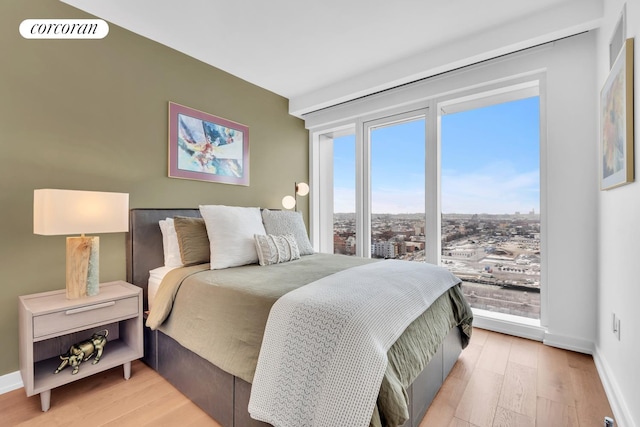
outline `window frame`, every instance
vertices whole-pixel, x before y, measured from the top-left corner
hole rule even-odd
[[[407,86],[375,96],[371,100],[361,99],[352,106],[340,106],[345,117],[343,121],[330,123],[323,126],[313,126],[310,130],[310,180],[313,188],[318,185],[310,201],[310,219],[312,242],[316,251],[333,253],[333,198],[327,199],[328,190],[333,184],[333,169],[325,173],[327,157],[322,162],[321,157],[333,152],[326,147],[320,147],[320,136],[350,128],[356,135],[356,233],[358,241],[356,256],[363,256],[363,245],[370,257],[370,221],[367,227],[365,212],[370,213],[370,204],[365,210],[365,203],[370,203],[369,196],[363,194],[370,188],[370,176],[362,177],[368,174],[368,165],[364,165],[365,135],[365,123],[376,122],[421,109],[426,110],[425,209],[425,235],[439,237],[425,241],[425,258],[428,263],[440,264],[441,253],[440,132],[440,121],[443,112],[461,111],[495,103],[522,98],[536,90],[540,100],[540,194],[541,250],[541,313],[539,322],[522,322],[508,316],[496,316],[490,312],[476,312],[479,323],[491,329],[535,339],[542,339],[544,332],[541,326],[547,326],[548,294],[547,290],[548,252],[546,235],[547,227],[547,159],[546,118],[546,76],[544,70],[536,70],[516,76],[473,85],[444,92],[437,92],[430,86],[414,95],[407,93]],[[364,246],[363,236],[368,236],[369,246]],[[405,102],[413,97],[414,102]]]
[[[357,243],[368,249],[367,254],[363,257],[370,258],[372,241],[371,242],[372,224],[371,217],[372,213],[371,174],[371,132],[376,129],[380,128],[404,123],[418,119],[424,119],[425,123],[425,189],[426,191],[427,157],[427,139],[426,132],[428,132],[428,108],[420,108],[414,110],[408,111],[363,122],[363,141],[360,153],[356,150],[356,162],[358,162],[358,155],[360,155],[359,159],[362,164],[362,179],[357,179],[361,176],[356,174],[356,187],[360,186],[362,215],[356,215],[361,221],[361,225],[356,224],[356,239]],[[425,228],[427,222],[426,213],[428,196],[425,192]]]

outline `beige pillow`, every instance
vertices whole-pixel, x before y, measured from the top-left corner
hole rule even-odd
[[[210,263],[210,245],[204,220],[200,218],[175,216],[173,221],[177,237],[182,262],[185,266],[206,263]]]

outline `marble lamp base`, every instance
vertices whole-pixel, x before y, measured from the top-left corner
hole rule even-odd
[[[93,296],[99,294],[99,237],[95,236],[89,237],[82,236],[80,237],[67,237],[66,246],[66,295],[67,299],[75,299],[87,296]]]

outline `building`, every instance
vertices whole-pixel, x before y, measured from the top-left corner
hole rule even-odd
[[[543,340],[549,344],[593,354],[618,419],[631,426],[640,424],[640,372],[635,366],[640,357],[640,337],[633,326],[640,294],[635,271],[639,230],[640,186],[637,182],[603,193],[598,188],[599,158],[598,97],[609,72],[609,44],[624,3],[620,0],[570,0],[545,2],[550,8],[521,16],[514,22],[485,21],[486,26],[468,44],[468,37],[389,64],[375,66],[357,76],[336,76],[336,85],[289,99],[113,24],[108,37],[96,42],[24,40],[17,31],[20,21],[38,16],[84,18],[88,15],[62,2],[6,0],[0,6],[3,61],[0,83],[1,102],[0,126],[3,130],[0,160],[2,219],[0,300],[2,348],[0,352],[0,378],[18,370],[16,300],[19,295],[60,288],[64,280],[64,238],[32,235],[32,189],[46,187],[126,192],[131,195],[131,207],[196,206],[202,202],[279,208],[282,196],[291,192],[292,183],[310,176],[308,134],[301,116],[336,104],[407,82],[401,71],[423,79],[422,70],[442,72],[506,54],[510,48],[549,42],[548,34],[568,36],[568,27],[585,34],[560,40],[529,54],[504,58],[504,71],[527,72],[535,54],[547,57],[546,116],[549,131],[546,155],[549,161],[544,180],[548,190],[545,219],[550,234],[546,242],[552,255],[546,266],[550,282]],[[170,100],[248,125],[251,132],[251,185],[245,188],[166,178],[167,105]],[[125,260],[124,235],[114,234],[101,237],[101,281],[124,278]],[[640,0],[626,1],[626,37],[636,37],[635,100],[640,99],[640,71],[638,50],[640,31]],[[612,312],[623,322],[620,340],[611,331]],[[482,70],[468,68],[463,77],[486,76]],[[309,225],[311,216],[305,201],[299,206]],[[317,67],[331,56],[318,52]],[[640,139],[636,111],[635,141]],[[233,37],[216,31],[211,37]]]
[[[398,255],[397,245],[393,242],[389,241],[376,241],[372,246],[371,253],[372,257],[383,258],[396,258]]]

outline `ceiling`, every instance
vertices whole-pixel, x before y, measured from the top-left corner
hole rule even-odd
[[[289,99],[291,114],[299,115],[359,96],[479,60],[557,38],[596,28],[602,15],[602,0],[451,0],[445,1],[423,0],[272,0],[268,1],[252,0],[108,0],[61,0],[82,10],[184,53]]]

